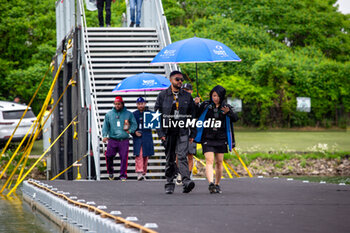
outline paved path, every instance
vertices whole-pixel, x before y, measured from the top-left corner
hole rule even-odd
[[[107,211],[118,210],[122,212],[122,217],[135,216],[139,219],[138,223],[143,225],[147,223],[158,223],[158,232],[171,233],[199,232],[204,233],[218,232],[223,233],[248,233],[252,232],[267,233],[305,233],[309,232],[326,233],[350,233],[350,186],[343,186],[332,184],[306,183],[299,181],[289,181],[285,179],[259,178],[240,178],[222,181],[223,194],[209,194],[207,181],[197,179],[194,191],[188,194],[183,194],[181,186],[177,186],[174,195],[165,195],[163,188],[164,182],[158,181],[53,181],[44,181],[63,191],[70,192],[70,194],[87,201],[94,201],[98,205],[104,205],[108,207]]]

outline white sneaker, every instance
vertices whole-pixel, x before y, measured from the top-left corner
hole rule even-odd
[[[146,175],[143,175],[143,180],[146,180]]]
[[[176,184],[178,185],[182,185],[182,181],[181,174],[179,173],[176,180]]]
[[[143,180],[143,177],[142,173],[138,173],[137,178],[138,182],[139,181]]]

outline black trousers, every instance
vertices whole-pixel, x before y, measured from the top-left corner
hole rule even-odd
[[[187,135],[182,136],[176,135],[167,135],[166,138],[166,150],[165,148],[166,159],[165,174],[168,184],[172,184],[178,170],[181,175],[183,183],[187,183],[190,179],[190,174],[188,166],[187,155],[189,143],[189,139]],[[177,171],[176,158],[176,151],[178,158],[178,169]]]
[[[105,4],[106,18],[106,25],[110,25],[111,15],[111,4],[112,0],[97,0],[98,16],[99,22],[99,26],[102,27],[104,26],[104,21],[103,12],[104,6]]]

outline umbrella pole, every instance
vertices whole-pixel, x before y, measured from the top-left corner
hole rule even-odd
[[[196,87],[197,93],[197,97],[199,97],[198,90],[198,76],[197,63],[195,63],[196,65]]]

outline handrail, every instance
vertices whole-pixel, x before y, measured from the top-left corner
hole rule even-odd
[[[96,98],[97,100],[95,82],[92,64],[91,61],[91,57],[89,45],[87,26],[85,14],[84,3],[82,0],[77,0],[78,2],[78,9],[80,14],[81,30],[81,37],[83,50],[85,58],[85,68],[88,69],[87,72],[89,83],[93,82],[92,83],[92,88],[90,88],[91,96],[91,100],[93,101],[90,101],[92,106],[91,109],[94,116],[96,117],[95,122],[97,126],[97,136],[99,140],[102,140],[102,131],[100,117],[97,107],[97,105]],[[99,152],[98,150],[93,148],[94,154],[98,153],[98,158],[99,156]],[[105,150],[105,146],[102,142],[102,148],[104,152]],[[97,173],[97,174],[99,180],[100,173],[98,168]],[[99,163],[95,165],[97,166],[95,167],[99,167]]]
[[[160,34],[162,46],[160,47],[163,48],[172,43],[170,34],[166,17],[164,11],[163,7],[162,2],[161,0],[154,0],[155,5],[156,13],[158,20],[156,20],[157,24],[157,28]],[[178,69],[176,64],[171,65],[170,63],[168,66],[169,71],[168,69],[167,75],[170,74],[171,71],[176,70]]]

